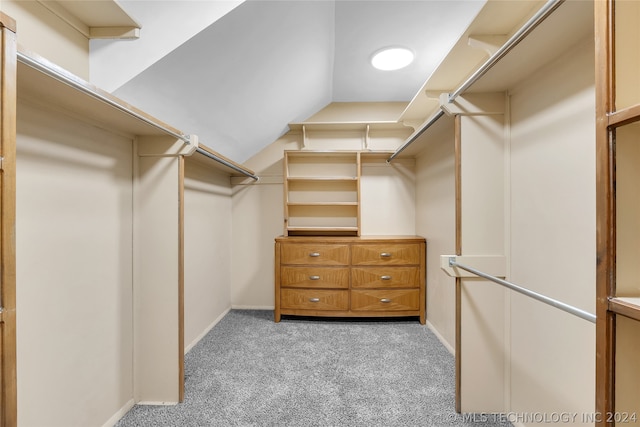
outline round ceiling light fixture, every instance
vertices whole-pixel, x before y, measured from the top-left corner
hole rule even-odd
[[[414,54],[411,50],[407,48],[394,46],[381,49],[374,54],[371,59],[371,63],[374,68],[385,71],[397,70],[405,67],[412,63],[414,58]]]

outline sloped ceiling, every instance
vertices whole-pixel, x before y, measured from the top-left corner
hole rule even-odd
[[[202,143],[241,163],[273,142],[288,130],[287,123],[304,120],[331,102],[365,102],[410,101],[486,2],[482,0],[406,1],[396,0],[352,1],[344,0],[292,1],[249,0],[241,4],[115,90],[116,95],[185,132],[198,135]],[[369,61],[372,54],[383,46],[407,46],[416,53],[416,61],[405,69],[393,72],[372,69]],[[154,18],[151,12],[148,16],[135,16],[145,27],[145,20]]]

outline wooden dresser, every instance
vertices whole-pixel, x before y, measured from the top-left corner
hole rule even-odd
[[[426,243],[424,238],[417,236],[398,236],[370,237],[291,236],[275,238],[275,321],[279,322],[283,315],[350,317],[379,317],[418,316],[421,324],[425,324],[425,273]]]

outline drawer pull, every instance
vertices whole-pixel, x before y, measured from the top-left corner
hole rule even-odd
[[[383,252],[379,255],[384,258],[389,258],[391,257],[391,253],[385,252]]]
[[[315,303],[320,301],[320,299],[318,298],[309,298],[309,301]]]
[[[391,299],[383,298],[379,301],[382,303],[390,303],[392,300]]]
[[[383,275],[382,277],[381,275],[381,280],[391,280],[392,276],[387,275]]]
[[[309,279],[312,280],[320,280],[320,276],[316,275],[311,275],[313,276],[309,276]]]
[[[308,256],[313,257],[319,257],[320,255],[320,253],[318,252],[313,252],[308,254],[310,255]]]

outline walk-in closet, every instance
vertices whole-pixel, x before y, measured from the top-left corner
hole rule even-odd
[[[464,30],[410,100],[377,102],[327,102],[311,113],[286,124],[286,129],[239,162],[213,148],[229,140],[209,140],[154,115],[90,82],[90,40],[109,38],[132,44],[145,35],[145,28],[126,12],[126,1],[100,0],[93,11],[83,8],[84,2],[7,0],[0,7],[1,52],[0,155],[0,262],[0,371],[1,397],[0,426],[113,426],[135,405],[180,405],[185,399],[184,357],[232,310],[264,310],[250,321],[269,319],[275,329],[292,322],[403,318],[431,331],[455,360],[455,411],[464,414],[507,414],[512,426],[555,425],[608,426],[638,424],[640,390],[637,263],[638,235],[637,159],[639,2],[615,0],[483,1]],[[259,126],[259,117],[242,117],[249,131]],[[180,62],[187,80],[191,64]],[[234,10],[220,10],[218,20]]]

